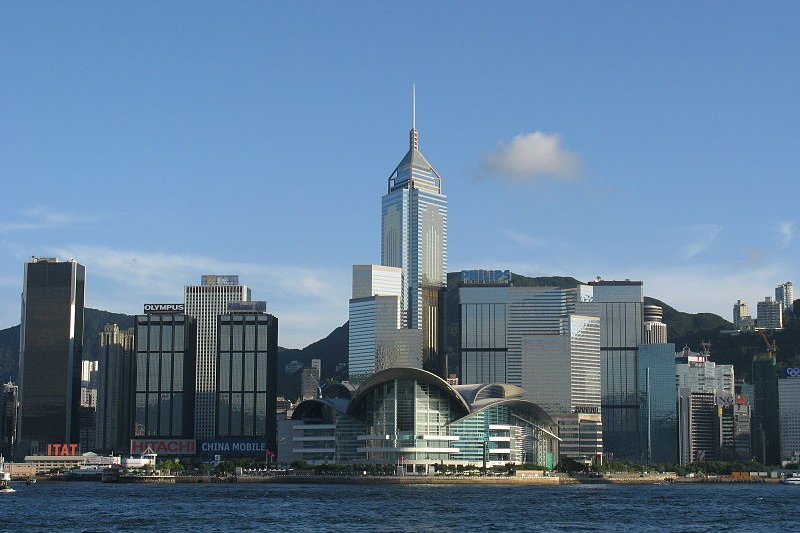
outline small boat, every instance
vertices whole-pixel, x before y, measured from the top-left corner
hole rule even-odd
[[[800,474],[794,473],[792,475],[784,478],[781,482],[781,483],[789,485],[800,485]]]
[[[2,456],[0,456],[0,493],[12,493],[16,491],[11,487],[11,474],[4,471],[4,460]]]
[[[26,485],[28,485],[28,486],[36,484],[37,480],[34,478],[30,478],[26,480]]]

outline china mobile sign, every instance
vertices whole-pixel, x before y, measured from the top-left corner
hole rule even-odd
[[[140,455],[146,452],[148,448],[158,455],[194,455],[196,452],[196,441],[193,439],[132,439],[130,443],[130,451],[131,455]]]
[[[211,440],[202,440],[199,445],[201,454],[206,455],[216,455],[236,457],[241,456],[264,456],[268,451],[266,440],[260,439],[213,439]]]

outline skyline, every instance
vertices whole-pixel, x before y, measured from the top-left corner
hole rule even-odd
[[[617,3],[618,13],[601,6],[512,5],[504,12],[469,4],[411,5],[403,9],[368,5],[346,13],[333,7],[246,5],[222,8],[209,3],[161,6],[53,5],[46,12],[24,5],[4,5],[0,25],[0,70],[16,83],[0,85],[0,99],[11,104],[0,111],[0,172],[4,186],[0,231],[0,329],[18,324],[23,265],[30,255],[74,257],[87,268],[87,307],[137,314],[143,303],[181,301],[183,286],[198,283],[202,274],[237,274],[281,321],[281,346],[302,348],[346,322],[352,264],[380,263],[380,201],[386,178],[405,153],[411,118],[411,85],[416,81],[420,147],[442,175],[448,198],[448,270],[499,268],[526,275],[567,275],[581,279],[641,279],[646,293],[686,312],[714,312],[731,321],[732,303],[743,298],[752,307],[797,272],[793,178],[798,167],[798,111],[792,92],[800,77],[790,66],[800,38],[793,30],[800,8],[792,3],[771,3],[769,10],[734,2],[724,11],[705,6],[665,6],[656,12],[632,3]],[[426,40],[395,38],[413,21]]]

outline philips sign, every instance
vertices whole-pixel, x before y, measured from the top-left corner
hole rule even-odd
[[[267,443],[265,440],[253,439],[214,439],[212,440],[201,440],[199,446],[199,453],[206,455],[217,455],[231,457],[256,456],[264,456],[268,451]]]
[[[185,313],[185,307],[183,303],[177,303],[175,304],[144,304],[144,314],[170,313]]]

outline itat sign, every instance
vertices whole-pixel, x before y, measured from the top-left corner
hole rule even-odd
[[[170,313],[184,313],[185,307],[183,303],[177,303],[173,304],[144,304],[144,313],[147,314]]]

